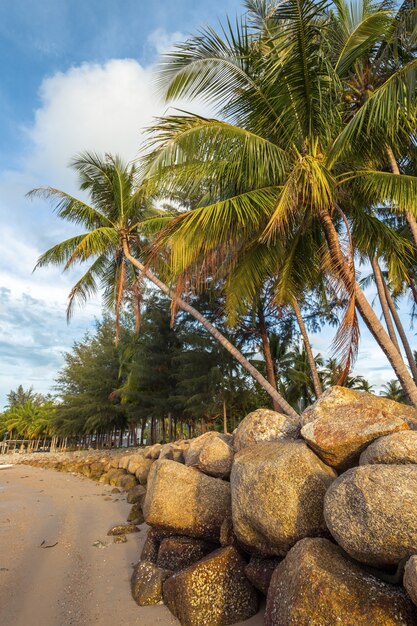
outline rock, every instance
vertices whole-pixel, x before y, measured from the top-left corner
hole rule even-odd
[[[137,466],[136,470],[135,475],[137,479],[141,485],[146,485],[149,473],[153,463],[152,459],[142,458],[140,462],[137,460]]]
[[[249,563],[245,568],[245,573],[249,581],[266,596],[267,595],[273,573],[281,561],[281,559],[273,558],[263,558],[252,556]]]
[[[163,445],[158,458],[161,460],[164,459],[173,460],[181,463],[185,463],[184,454],[185,450],[188,449],[189,443],[186,439],[182,441],[174,442]]]
[[[150,525],[169,530],[181,535],[218,540],[222,521],[230,512],[230,486],[227,482],[207,476],[193,469],[172,461],[163,459],[154,463],[150,474],[147,492],[143,508],[146,522]]]
[[[113,536],[127,534],[135,533],[140,531],[140,530],[137,526],[130,524],[123,524],[121,525],[117,525],[113,527],[108,531],[107,535],[109,536]]]
[[[240,547],[234,532],[233,527],[233,523],[231,515],[226,517],[225,518],[221,526],[220,531],[220,544],[222,547],[229,546],[229,545],[238,548]]]
[[[139,606],[154,605],[162,601],[162,588],[163,582],[173,573],[159,568],[151,562],[141,561],[135,566],[131,580],[131,589],[133,598]]]
[[[114,494],[120,494],[121,492],[121,490],[119,488],[115,487],[111,490],[111,492],[109,493]]]
[[[198,561],[211,552],[216,549],[217,545],[198,539],[185,537],[173,536],[161,540],[158,553],[157,562],[158,567],[174,571],[179,571],[189,566]]]
[[[389,414],[378,406],[357,403],[349,405],[336,406],[326,414],[303,426],[301,435],[324,462],[342,471],[358,463],[360,454],[369,443],[382,436],[408,429],[408,424],[400,418]]]
[[[145,457],[146,459],[155,460],[159,458],[159,455],[162,448],[162,445],[158,443],[151,446],[147,447],[145,453]]]
[[[130,512],[127,518],[127,521],[133,524],[139,525],[144,523],[144,517],[142,509],[142,505],[138,503],[137,503],[132,506],[132,507]]]
[[[130,474],[125,474],[127,475],[120,476],[117,480],[116,485],[125,491],[128,491],[133,488],[137,485],[137,481],[135,477]]]
[[[293,418],[268,409],[257,409],[246,416],[241,422],[237,428],[234,437],[234,448],[236,452],[246,447],[259,443],[278,440],[289,437],[292,438],[298,438],[300,431],[301,423]]]
[[[146,490],[144,486],[140,485],[137,485],[130,490],[129,491],[127,497],[127,503],[132,504],[137,504],[135,503],[143,504],[144,499],[146,494]]]
[[[184,454],[185,464],[188,466],[198,466],[199,458],[201,452],[206,444],[210,441],[216,438],[220,438],[226,443],[231,443],[233,439],[232,435],[222,434],[215,431],[209,431],[198,437],[194,439],[190,440],[188,448],[185,450]]]
[[[409,596],[415,605],[417,605],[417,555],[413,555],[407,562],[405,567],[403,583],[406,590]]]
[[[99,479],[103,473],[105,473],[104,465],[101,461],[97,461],[90,464],[90,477],[94,480],[99,480]]]
[[[134,474],[136,473],[137,469],[141,466],[142,462],[145,457],[145,452],[144,450],[140,452],[133,454],[129,456],[129,460],[126,468],[129,473]]]
[[[378,439],[368,446],[365,451],[361,454],[359,461],[360,465],[373,464],[405,464],[412,463],[417,464],[417,431],[405,430]]]
[[[384,398],[370,393],[338,386],[333,386],[324,392],[316,402],[305,410],[302,415],[302,423],[306,424],[319,418],[328,416],[337,408],[345,407],[351,405],[355,405],[363,407],[373,407],[384,411],[387,416],[400,418],[408,423],[410,429],[417,430],[417,409],[413,407]]]
[[[219,437],[215,437],[208,440],[201,450],[198,460],[198,468],[203,472],[212,476],[221,478],[230,476],[234,455],[232,447]]]
[[[113,542],[116,543],[126,543],[127,541],[126,535],[124,534],[120,535],[115,535],[113,538]]]
[[[105,479],[105,483],[106,482],[111,485],[115,486],[119,478],[125,475],[126,475],[126,471],[124,469],[120,469],[112,468],[104,475]]]
[[[264,626],[342,626],[415,626],[417,622],[417,611],[401,588],[387,584],[361,570],[358,566],[343,556],[339,547],[325,539],[314,539],[306,538],[297,543],[274,571],[268,593]]]
[[[307,446],[304,442],[287,439],[275,442],[261,443],[245,448],[236,454],[231,475],[232,511],[234,531],[239,542],[250,552],[266,556],[284,556],[293,545],[300,539],[307,536],[326,536],[327,530],[323,515],[323,504],[325,492],[336,476],[335,472],[321,461]]]
[[[400,560],[417,552],[417,466],[411,465],[366,465],[349,470],[337,479],[330,487],[325,497],[324,514],[329,529],[333,536],[346,552],[359,561],[374,566],[381,567],[398,564]]]
[[[163,586],[163,597],[165,603],[171,611],[179,620],[183,626],[202,626],[206,624],[212,626],[224,626],[248,619],[257,612],[258,601],[256,592],[244,574],[245,561],[233,547],[226,547],[218,550],[194,564],[169,578],[165,582]]]
[[[119,458],[119,460],[118,467],[121,469],[127,470],[127,469],[132,457],[132,454],[128,454]]]
[[[161,539],[159,537],[155,529],[150,528],[147,535],[145,542],[142,549],[141,556],[141,560],[151,562],[156,564],[158,556],[159,547]]]

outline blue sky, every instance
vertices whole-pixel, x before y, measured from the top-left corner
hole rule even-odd
[[[54,217],[49,207],[38,201],[31,203],[24,197],[27,191],[35,186],[52,185],[76,194],[76,184],[66,164],[73,155],[86,149],[119,153],[127,160],[137,157],[142,137],[140,130],[166,109],[159,100],[153,85],[154,67],[159,54],[206,23],[215,24],[226,12],[233,16],[241,10],[238,0],[160,0],[154,3],[141,0],[3,0],[0,5],[0,184],[0,410],[5,402],[6,393],[21,383],[43,393],[52,388],[54,376],[62,363],[62,353],[92,325],[95,316],[101,316],[99,299],[78,311],[68,327],[65,320],[66,297],[77,274],[62,275],[59,269],[50,268],[31,273],[37,258],[42,251],[74,232]],[[378,385],[392,375],[384,357],[364,331],[361,353],[357,368]],[[331,340],[327,335],[315,338],[315,348],[324,352]]]

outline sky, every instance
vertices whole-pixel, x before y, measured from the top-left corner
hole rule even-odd
[[[155,66],[160,55],[207,23],[215,25],[227,13],[232,17],[241,11],[239,0],[161,0],[157,2],[126,0],[0,0],[0,396],[0,411],[6,400],[6,394],[20,384],[44,393],[52,390],[56,373],[63,363],[63,354],[91,328],[102,312],[99,297],[76,312],[70,324],[66,322],[67,295],[79,272],[64,273],[58,268],[43,268],[32,273],[38,257],[44,250],[76,233],[74,229],[55,217],[49,205],[39,200],[31,201],[24,196],[31,188],[49,185],[76,194],[77,186],[73,173],[67,167],[72,156],[85,150],[118,153],[127,161],[138,157],[145,127],[166,110],[154,87]],[[377,386],[393,376],[383,355],[364,329],[356,371],[366,375]],[[314,348],[324,353],[329,350],[330,338],[328,333],[313,337]]]

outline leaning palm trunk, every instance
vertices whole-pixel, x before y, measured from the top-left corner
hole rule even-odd
[[[374,275],[376,285],[379,299],[389,336],[400,354],[400,347],[396,335],[388,303],[383,279],[380,267],[376,257],[371,257],[371,264]]]
[[[270,343],[267,330],[264,313],[261,304],[258,309],[259,323],[259,329],[261,337],[263,353],[265,361],[267,379],[274,389],[277,390],[277,384],[273,360],[271,352]],[[283,408],[277,400],[272,398],[274,411],[283,412]]]
[[[293,307],[297,320],[303,340],[312,377],[313,384],[315,392],[317,398],[319,398],[323,393],[320,379],[318,373],[316,364],[309,339],[306,327],[303,320],[299,306],[297,301],[294,297],[291,303]]]
[[[337,273],[349,291],[353,288],[357,308],[361,316],[369,330],[386,356],[402,386],[408,397],[414,406],[417,406],[417,385],[413,380],[400,354],[379,320],[366,298],[358,283],[354,277],[348,275],[345,269],[346,261],[341,250],[338,235],[328,211],[323,211],[320,215],[321,222],[324,230],[329,249],[330,254],[334,263]]]
[[[415,244],[417,247],[417,222],[413,215],[408,211],[406,211],[405,216],[406,216],[406,220],[408,224]],[[386,146],[386,150],[389,161],[392,173],[396,175],[400,175],[400,171],[394,154],[390,146]]]
[[[198,311],[187,302],[181,299],[176,297],[173,291],[158,278],[152,271],[148,269],[134,257],[130,253],[128,242],[125,238],[123,242],[123,251],[126,258],[148,278],[151,282],[172,299],[175,296],[175,301],[178,307],[192,315],[195,319],[201,323],[204,327],[242,366],[281,407],[282,411],[286,414],[293,417],[298,418],[298,414],[278,392],[246,358],[240,351],[235,348],[232,343]]]
[[[392,297],[389,290],[388,286],[385,281],[383,281],[387,302],[397,329],[399,335],[404,348],[413,378],[417,385],[417,367],[416,363],[414,359],[413,352],[409,343],[401,321],[396,307]]]

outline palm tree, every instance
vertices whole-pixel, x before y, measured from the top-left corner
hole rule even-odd
[[[200,191],[198,207],[173,219],[165,228],[161,241],[170,246],[172,267],[178,276],[220,247],[239,244],[242,240],[263,241],[270,249],[306,230],[320,229],[326,241],[325,266],[327,272],[347,296],[347,307],[338,338],[338,347],[348,353],[347,367],[353,358],[358,341],[357,310],[387,357],[411,401],[417,406],[417,388],[401,356],[365,296],[356,278],[349,221],[343,211],[346,194],[357,186],[370,207],[377,203],[412,209],[416,204],[417,179],[378,170],[369,166],[370,144],[385,145],[388,134],[399,135],[401,125],[415,121],[413,105],[402,107],[407,83],[416,75],[417,60],[412,60],[375,89],[363,106],[348,119],[344,116],[343,85],[335,67],[329,36],[325,3],[308,0],[289,0],[278,5],[258,0],[247,0],[249,15],[235,30],[231,26],[222,37],[211,29],[188,41],[168,57],[162,67],[161,78],[167,99],[202,97],[216,107],[222,119],[208,119],[191,115],[169,116],[155,125],[156,146],[149,160],[148,177],[168,196],[178,190],[193,197]],[[342,54],[357,59],[364,51],[355,41],[349,41]],[[407,98],[413,102],[415,94],[408,91]]]
[[[89,268],[70,291],[68,315],[77,300],[84,302],[101,288],[104,289],[105,302],[114,306],[118,319],[123,298],[134,293],[137,302],[139,295],[138,285],[144,276],[163,292],[175,301],[175,305],[193,316],[218,341],[279,404],[282,411],[297,418],[296,412],[248,360],[225,336],[188,302],[182,299],[151,270],[144,257],[145,243],[141,227],[145,219],[159,214],[150,207],[142,186],[137,186],[135,167],[124,164],[120,158],[107,155],[104,159],[97,155],[86,153],[74,159],[71,165],[79,175],[80,189],[89,193],[90,203],[85,202],[63,191],[51,187],[34,189],[28,196],[46,198],[55,202],[58,216],[71,222],[83,225],[87,231],[56,245],[40,256],[36,268],[50,264],[63,265],[66,271],[75,264],[93,260]],[[160,267],[164,261],[159,259]]]
[[[382,386],[382,390],[380,395],[386,398],[399,402],[406,403],[407,399],[401,386],[397,379],[392,379]]]

